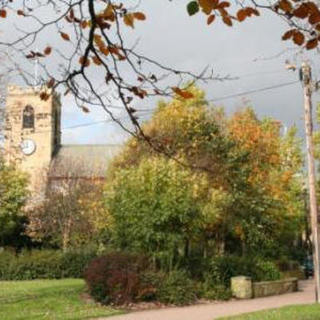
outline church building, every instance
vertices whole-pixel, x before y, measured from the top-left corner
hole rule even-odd
[[[105,180],[108,163],[120,150],[122,146],[116,145],[61,145],[61,104],[59,95],[54,92],[50,95],[49,99],[45,101],[40,99],[39,92],[34,88],[26,88],[10,85],[7,90],[5,110],[4,133],[4,158],[7,163],[15,163],[17,167],[29,175],[30,189],[33,201],[39,201],[43,198],[48,187],[53,187],[62,183],[61,181],[73,179],[82,179]]]

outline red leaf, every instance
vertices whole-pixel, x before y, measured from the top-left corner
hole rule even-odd
[[[209,16],[207,20],[207,24],[209,25],[214,22],[215,18],[215,15],[213,14]]]
[[[0,12],[0,17],[5,18],[6,18],[7,14],[6,10],[5,9],[1,9]]]

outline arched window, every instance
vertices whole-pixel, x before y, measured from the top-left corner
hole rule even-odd
[[[23,129],[29,129],[29,128],[33,129],[34,127],[34,110],[32,106],[28,105],[24,108],[23,115]]]

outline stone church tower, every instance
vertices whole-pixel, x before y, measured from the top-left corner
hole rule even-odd
[[[47,101],[40,100],[38,89],[30,88],[24,88],[16,86],[9,86],[7,91],[5,111],[4,136],[4,156],[7,163],[15,163],[19,169],[28,173],[30,182],[30,191],[39,197],[43,196],[46,188],[48,171],[52,158],[57,151],[60,145],[61,136],[60,132],[61,108],[60,100],[58,95],[53,93]]]

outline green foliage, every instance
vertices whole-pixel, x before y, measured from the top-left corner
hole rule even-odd
[[[209,281],[213,285],[223,285],[230,288],[230,281],[231,277],[242,275],[251,277],[253,281],[267,281],[276,280],[280,279],[281,274],[274,262],[266,261],[252,257],[225,256],[215,257],[217,258],[212,259],[209,269],[207,273],[204,277],[205,281]]]
[[[281,136],[278,123],[271,119],[259,120],[252,109],[241,110],[228,119],[222,110],[207,108],[204,93],[191,85],[192,98],[186,100],[177,95],[169,102],[160,102],[157,110],[150,121],[144,125],[143,130],[154,145],[160,145],[165,153],[179,161],[166,160],[147,143],[131,139],[122,152],[115,160],[109,174],[109,181],[106,192],[106,202],[109,212],[113,219],[113,238],[115,245],[122,248],[150,253],[162,268],[171,269],[176,265],[181,266],[181,261],[190,266],[188,259],[193,255],[193,251],[201,252],[202,257],[225,253],[248,255],[258,252],[261,257],[274,258],[289,250],[296,252],[294,243],[302,229],[303,223],[302,168],[301,142],[296,137],[296,129],[290,129],[285,136]]]
[[[181,270],[175,270],[168,273],[159,287],[157,292],[157,296],[158,300],[164,303],[178,305],[186,305],[191,303],[196,300],[196,296],[195,291],[196,293],[195,283],[191,280],[186,272]]]
[[[65,252],[50,250],[34,250],[30,251],[23,251],[17,255],[12,252],[4,251],[0,253],[0,280],[20,280],[43,279],[55,279],[72,277],[75,278],[80,278],[83,276],[83,272],[87,265],[95,256],[94,252],[79,251],[77,252]]]
[[[180,255],[179,250],[184,248],[189,241],[197,236],[200,218],[200,207],[197,203],[197,197],[194,189],[196,182],[188,169],[182,170],[176,162],[160,158],[141,160],[140,165],[136,168],[125,169],[118,172],[112,184],[106,193],[106,201],[109,212],[113,219],[113,238],[119,248],[143,252],[158,261],[163,269],[171,269],[178,262]]]
[[[199,11],[199,6],[198,2],[194,1],[192,1],[188,3],[187,8],[188,14],[191,16],[195,14]]]
[[[223,285],[213,284],[208,282],[208,281],[203,282],[205,283],[201,283],[201,297],[206,299],[213,300],[227,300],[231,299],[232,295],[231,289]]]
[[[29,220],[23,215],[22,209],[26,201],[27,195],[27,177],[13,167],[5,165],[0,157],[0,246],[12,246],[18,248],[22,247],[29,242],[29,238],[24,234]]]

